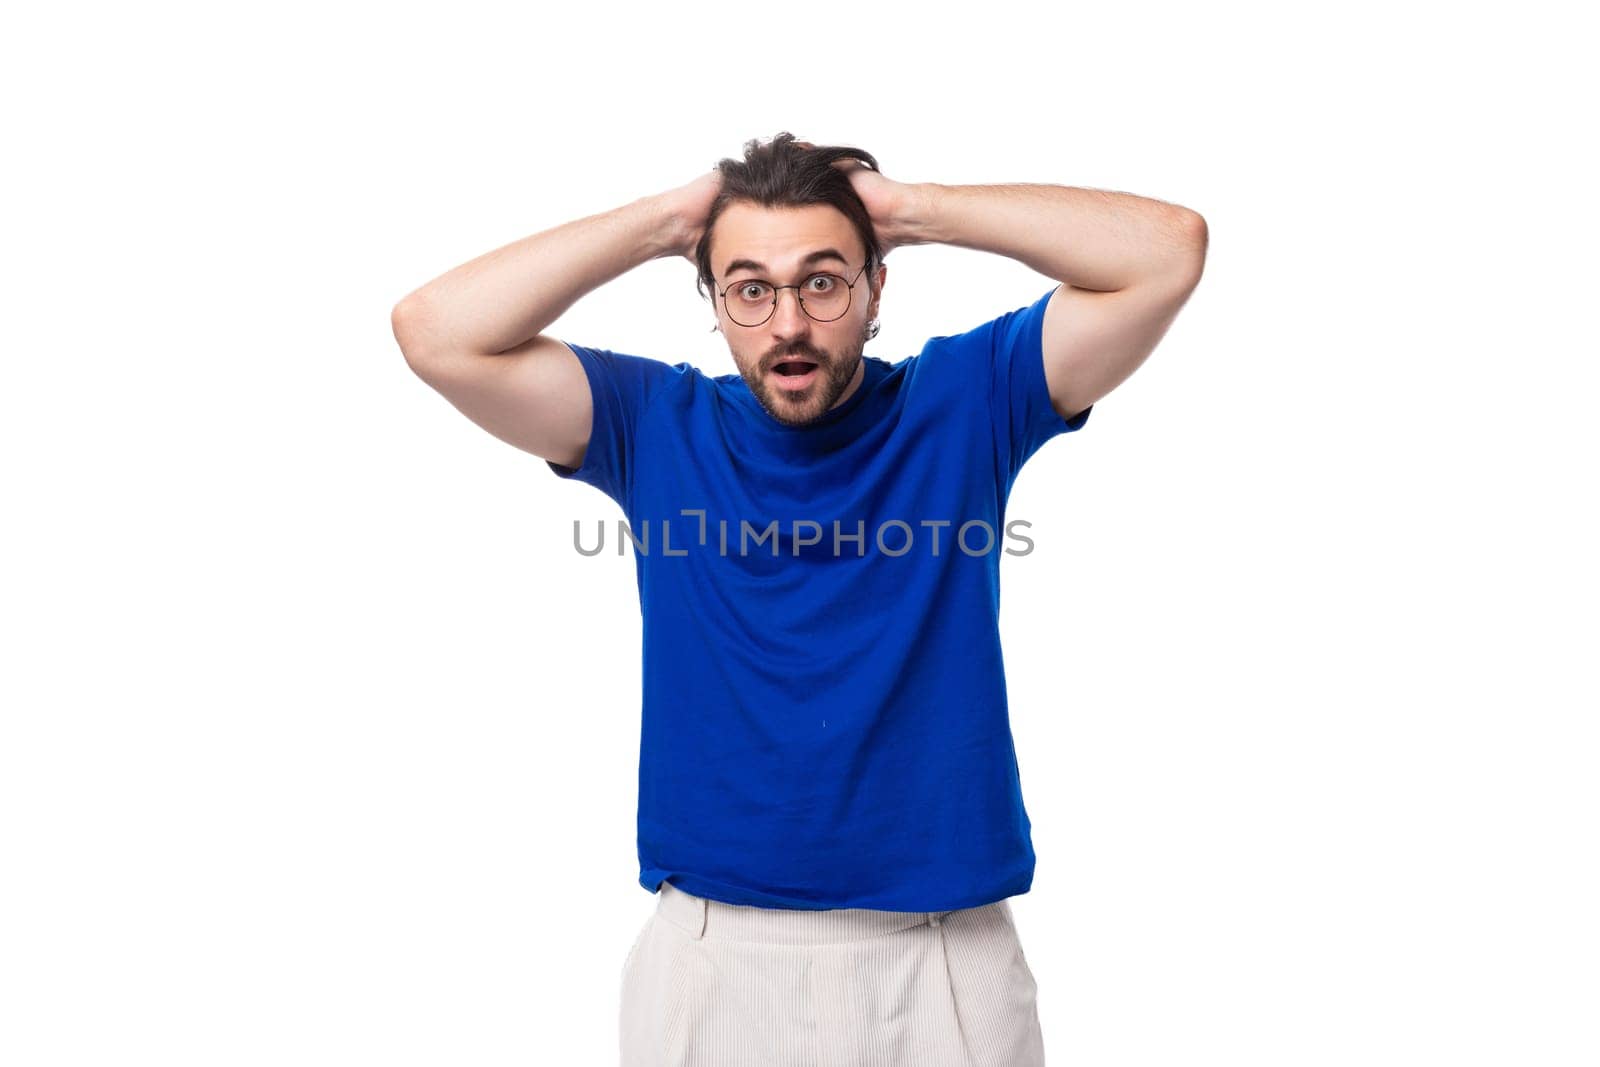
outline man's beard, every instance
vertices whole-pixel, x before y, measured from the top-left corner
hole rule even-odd
[[[818,420],[829,412],[848,388],[862,362],[867,335],[864,328],[849,354],[840,359],[804,343],[783,347],[768,355],[756,369],[754,379],[749,372],[742,375],[752,393],[771,417],[787,426],[802,427]],[[796,358],[810,360],[817,364],[814,381],[802,391],[791,394],[772,384],[772,370],[781,363]]]

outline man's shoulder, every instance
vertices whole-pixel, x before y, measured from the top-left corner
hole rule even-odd
[[[569,348],[586,364],[594,365],[610,373],[612,377],[632,382],[649,390],[692,376],[705,377],[688,361],[673,362],[659,357],[642,355],[622,349],[597,346],[588,346],[567,342]]]

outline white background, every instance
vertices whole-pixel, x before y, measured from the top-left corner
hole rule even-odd
[[[1008,515],[1032,521],[1035,552],[1004,560],[1004,628],[1013,722],[1039,863],[1031,893],[1013,899],[1052,1063],[1094,1065],[1594,1064],[1600,1058],[1595,645],[1595,209],[1589,48],[1555,9],[1435,4],[986,5],[947,15],[915,6],[631,8],[99,5],[8,18],[0,72],[6,90],[3,722],[0,731],[0,1060],[13,1065],[613,1064],[619,969],[655,901],[635,881],[639,620],[633,557],[578,557],[570,525],[620,516],[611,501],[478,429],[408,371],[389,329],[393,303],[448,268],[531,233],[677,186],[775,132],[868,149],[898,181],[1056,183],[1134,192],[1199,210],[1211,231],[1206,277],[1153,357],[1073,434],[1049,442],[1020,476]],[[921,245],[893,252],[874,354],[890,360],[1040,297],[1053,282],[1004,257]],[[727,373],[734,367],[686,262],[657,260],[584,297],[548,334]]]

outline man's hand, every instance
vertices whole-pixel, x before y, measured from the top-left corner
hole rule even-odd
[[[834,166],[846,171],[853,187],[867,209],[884,256],[896,247],[921,242],[914,229],[916,215],[923,198],[922,190],[918,186],[891,180],[859,160],[845,159],[834,162]]]
[[[669,255],[681,256],[697,266],[696,249],[706,229],[706,223],[711,207],[722,188],[722,173],[714,168],[710,173],[700,176],[685,185],[662,194],[661,198],[674,220],[674,237]]]

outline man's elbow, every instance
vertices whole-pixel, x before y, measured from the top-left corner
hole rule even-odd
[[[1208,224],[1201,214],[1185,208],[1184,231],[1189,246],[1193,278],[1197,283],[1203,271],[1209,242]]]
[[[420,304],[415,297],[408,296],[395,305],[391,313],[391,327],[393,335],[409,367],[421,377],[426,378],[426,370],[433,364],[428,354],[429,348],[425,342],[427,329]]]

